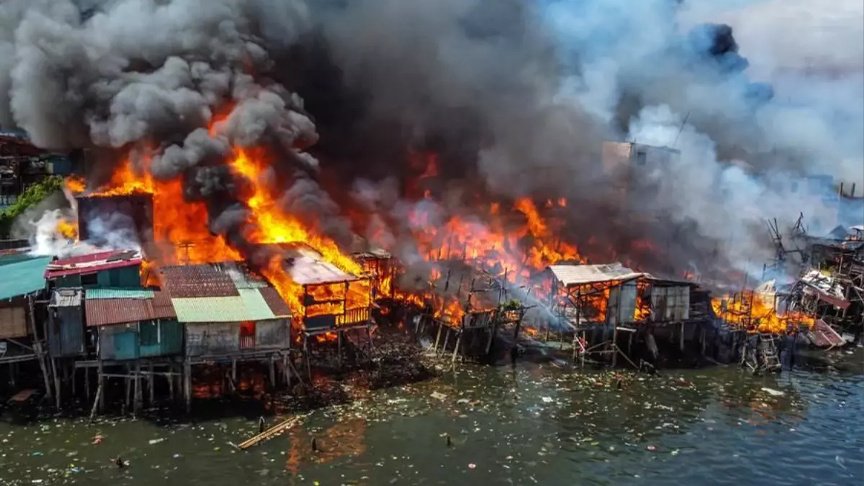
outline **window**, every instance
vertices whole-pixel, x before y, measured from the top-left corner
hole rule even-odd
[[[642,166],[646,165],[647,161],[647,153],[644,151],[639,150],[641,151],[637,151],[636,156],[636,161],[637,165]]]
[[[240,324],[240,349],[255,349],[255,322],[244,322]]]
[[[83,286],[96,285],[97,283],[97,275],[98,274],[94,273],[92,274],[82,275],[81,278],[81,285]]]

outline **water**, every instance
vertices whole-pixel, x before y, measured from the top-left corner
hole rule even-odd
[[[567,372],[550,365],[524,364],[515,369],[464,366],[435,380],[403,388],[373,392],[349,405],[314,412],[291,432],[245,452],[231,446],[257,433],[256,420],[234,417],[188,424],[162,425],[144,420],[107,421],[91,424],[83,420],[55,420],[25,426],[0,423],[0,484],[185,485],[258,484],[655,484],[672,482],[684,484],[862,484],[864,477],[864,375],[860,355],[846,357],[854,371],[822,372],[797,371],[776,376],[754,377],[733,367],[667,372],[660,377],[608,372]],[[110,460],[120,455],[131,464],[121,471]],[[106,437],[100,444],[90,443],[97,433]],[[319,452],[311,450],[314,437]]]

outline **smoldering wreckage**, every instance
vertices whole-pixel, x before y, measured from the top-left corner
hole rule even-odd
[[[540,358],[567,367],[598,365],[653,371],[660,367],[736,362],[753,371],[773,371],[794,363],[809,348],[835,349],[861,340],[864,323],[864,233],[854,186],[836,187],[820,178],[812,193],[792,193],[812,206],[798,208],[842,224],[828,234],[810,235],[801,219],[789,230],[768,214],[740,214],[747,231],[722,241],[677,204],[664,203],[673,171],[683,171],[692,148],[708,140],[696,105],[686,117],[671,116],[674,103],[645,88],[642,104],[616,138],[652,140],[644,133],[673,130],[669,145],[610,141],[617,133],[577,108],[535,106],[536,127],[514,148],[490,92],[464,104],[473,130],[442,126],[441,118],[455,115],[436,92],[427,93],[434,108],[417,109],[417,118],[401,119],[367,98],[379,66],[357,66],[346,60],[343,43],[353,30],[340,16],[315,26],[307,8],[273,8],[274,18],[298,29],[295,37],[275,33],[261,10],[268,2],[229,2],[188,15],[192,2],[121,1],[83,12],[76,8],[20,14],[11,84],[11,118],[37,146],[68,151],[77,169],[65,178],[65,206],[27,217],[28,248],[3,250],[0,315],[0,364],[9,370],[6,391],[19,406],[41,396],[58,410],[85,403],[87,412],[140,411],[147,405],[181,404],[191,411],[193,401],[229,396],[302,403],[333,376],[358,375],[367,387],[397,384],[469,361],[493,364]],[[728,27],[711,25],[669,47],[667,62],[681,59],[702,88],[734,77],[750,103],[771,103],[770,90],[742,78],[742,58]],[[154,24],[173,17],[165,42],[118,43],[115,21],[135,11]],[[51,79],[50,66],[96,87],[83,88],[73,105],[23,94]],[[524,44],[513,62],[552,62],[529,56],[543,40],[521,6],[496,34],[508,41],[518,23]],[[715,159],[715,182],[727,197],[740,176],[752,184],[775,175],[768,166],[747,169]],[[465,21],[500,11],[480,0],[448,14]],[[111,60],[90,73],[74,60],[96,52]],[[63,58],[31,41],[58,26],[47,42],[68,48]],[[578,164],[552,163],[528,152],[547,147],[551,158],[579,159]],[[515,78],[512,86],[526,85],[525,101],[546,89]],[[309,74],[281,72],[275,61],[293,62]],[[473,30],[459,40],[493,49]],[[483,72],[478,79],[453,80],[457,92],[461,83],[493,83]],[[332,68],[364,87],[351,92]],[[635,102],[622,83],[622,111]],[[386,137],[368,135],[386,126],[401,127]],[[757,281],[752,262],[769,254]],[[334,77],[330,86],[314,82],[324,71]],[[791,194],[775,187],[779,200],[788,203]],[[561,127],[591,136],[576,140]],[[375,10],[358,1],[356,14]],[[522,169],[510,162],[524,156]]]

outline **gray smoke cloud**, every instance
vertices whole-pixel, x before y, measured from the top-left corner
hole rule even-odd
[[[61,1],[5,1],[0,9],[0,78],[0,124],[25,129],[36,144],[51,148],[107,147],[123,151],[137,145],[153,148],[152,172],[161,179],[183,177],[189,195],[208,201],[213,227],[230,234],[242,224],[224,165],[231,146],[267,146],[278,160],[268,178],[285,192],[279,203],[345,245],[356,232],[412,261],[422,261],[412,243],[410,213],[422,204],[438,225],[452,215],[470,216],[479,200],[567,196],[571,201],[563,236],[586,246],[601,258],[626,257],[634,240],[644,237],[664,242],[666,261],[635,262],[671,272],[727,266],[750,272],[771,252],[763,230],[765,217],[791,218],[803,210],[819,229],[841,221],[824,202],[832,184],[793,189],[804,177],[824,174],[864,187],[864,85],[862,8],[856,0],[840,0],[826,10],[814,0],[744,0],[724,3],[705,0],[536,0],[360,0],[350,1],[118,0],[88,3]],[[637,177],[629,197],[652,218],[636,217],[620,208],[601,160],[605,140],[627,140],[679,149],[680,156]],[[441,156],[434,203],[408,194],[403,178],[417,171],[407,160],[414,151],[434,151]],[[367,210],[362,226],[343,217],[345,202]],[[324,190],[318,181],[327,175],[337,182],[339,190]]]

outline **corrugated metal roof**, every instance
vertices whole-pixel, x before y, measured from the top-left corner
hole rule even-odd
[[[127,251],[106,251],[60,259],[50,262],[45,272],[45,279],[53,279],[64,276],[86,274],[117,268],[140,265],[142,260],[139,252],[131,250]]]
[[[52,294],[49,305],[53,307],[77,307],[81,305],[83,293],[82,289],[62,288],[54,291]]]
[[[176,314],[170,300],[165,292],[152,291],[152,298],[102,298],[85,300],[85,312],[87,326],[97,326],[128,323],[146,320],[174,318]]]
[[[218,264],[201,264],[197,265],[167,266],[160,269],[161,277],[160,281],[173,298],[189,298],[231,296],[238,296],[237,288],[228,271]]]
[[[259,289],[238,289],[238,295],[234,296],[201,297],[181,298],[172,297],[171,301],[174,306],[177,315],[178,321],[186,323],[255,321],[287,317],[287,314],[276,314],[265,300]]]
[[[154,296],[154,290],[150,289],[115,288],[92,288],[86,290],[85,299],[89,300],[94,299],[152,299]]]
[[[0,299],[7,299],[18,296],[29,294],[45,287],[45,281],[43,275],[46,267],[52,257],[35,257],[23,258],[20,256],[15,256],[14,258],[10,257],[5,264],[0,260],[0,274],[2,274],[2,278],[0,278]]]
[[[566,286],[617,281],[623,281],[630,280],[641,277],[646,274],[640,272],[636,272],[616,262],[611,264],[589,265],[553,265],[548,267],[552,272],[557,280]]]
[[[276,289],[271,287],[260,288],[259,291],[273,313],[278,316],[290,316],[291,312],[286,302],[281,297]]]

